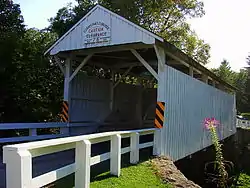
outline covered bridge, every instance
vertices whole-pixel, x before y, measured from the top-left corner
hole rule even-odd
[[[62,115],[62,119],[66,125],[61,130],[61,134],[65,136],[72,136],[98,133],[99,137],[114,134],[102,132],[114,131],[118,134],[130,134],[130,132],[118,132],[126,130],[139,130],[148,134],[155,126],[157,130],[154,135],[154,141],[144,147],[154,145],[154,154],[159,155],[168,155],[174,160],[178,160],[209,146],[211,142],[202,124],[205,117],[214,117],[220,121],[222,125],[218,128],[222,140],[236,133],[236,112],[234,88],[219,78],[213,73],[159,36],[133,23],[101,6],[97,5],[55,43],[45,54],[50,55],[52,60],[58,65],[64,75],[64,97]],[[43,153],[50,153],[80,146],[65,145],[65,149],[44,150],[40,151],[38,147],[52,147],[54,143],[63,144],[69,142],[71,138],[67,140],[60,140],[42,141],[35,143],[22,144],[5,147],[6,155],[10,157],[10,153],[21,148],[27,149],[32,155],[37,156]],[[137,137],[133,134],[130,148],[122,149],[121,153],[129,151],[133,153]],[[30,182],[35,181],[35,187],[39,187],[41,179],[26,180]],[[67,170],[77,168],[78,161],[76,156],[76,166],[68,166]],[[106,159],[113,156],[112,152],[102,156]],[[11,158],[5,157],[5,163],[10,163]],[[76,141],[80,137],[71,137]],[[82,150],[77,150],[80,156]],[[48,177],[43,177],[49,183]],[[112,146],[116,147],[115,140]],[[88,139],[97,138],[89,136]],[[11,179],[7,180],[11,185]]]

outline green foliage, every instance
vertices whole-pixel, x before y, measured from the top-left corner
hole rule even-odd
[[[249,121],[250,119],[250,113],[249,112],[247,113],[241,113],[241,117],[242,115],[243,117],[248,119]]]
[[[224,59],[221,63],[221,64],[218,69],[212,69],[213,72],[219,77],[228,83],[232,85],[234,84],[234,81],[236,74],[233,70],[232,71],[228,61]]]
[[[15,89],[15,84],[16,78],[12,75],[16,73],[17,67],[16,63],[20,58],[20,53],[19,53],[21,45],[21,40],[25,32],[24,27],[23,20],[20,9],[19,5],[13,4],[13,2],[8,0],[0,0],[0,42],[0,61],[1,59],[0,68],[0,121],[4,119],[2,118],[8,116],[10,117],[17,113],[16,104],[17,97],[14,93]],[[11,107],[14,110],[10,110]]]
[[[221,179],[220,180],[220,187],[226,187],[227,177],[228,174],[227,173],[225,168],[224,159],[222,151],[222,144],[220,144],[216,129],[215,127],[211,127],[210,129],[209,127],[210,135],[211,133],[212,142],[215,148],[216,153],[216,157],[215,161],[217,162],[218,166],[219,174]]]
[[[248,110],[248,102],[247,97],[245,94],[246,90],[247,78],[247,72],[245,69],[241,69],[240,72],[236,72],[232,70],[227,60],[223,60],[220,65],[219,68],[213,69],[210,70],[215,73],[215,74],[223,80],[235,87],[240,91],[236,91],[236,101],[237,109],[239,112],[243,112]]]
[[[55,41],[56,37],[53,33],[46,32],[33,29],[28,29],[25,33],[20,51],[21,59],[17,63],[17,69],[13,76],[16,77],[15,87],[18,97],[18,101],[17,105],[20,110],[17,121],[30,121],[34,122],[39,121],[47,121],[52,120],[56,116],[59,111],[60,103],[62,96],[62,86],[63,78],[57,65],[51,63],[49,59],[43,55],[44,52],[48,47],[51,43]]]
[[[60,105],[59,105],[62,95],[62,85],[63,79],[57,66],[51,63],[49,59],[43,55],[44,51],[54,42],[57,37],[58,36],[45,30],[41,31],[34,29],[25,30],[19,6],[8,0],[0,0],[0,33],[0,56],[1,60],[0,69],[0,122],[27,122],[48,121],[54,119],[59,111]]]
[[[241,172],[238,182],[239,187],[238,185],[237,187],[242,188],[250,188],[250,176],[248,174],[242,173]]]
[[[61,36],[78,21],[94,6],[97,2],[118,14],[143,27],[165,38],[169,42],[175,45],[199,62],[205,64],[207,63],[210,56],[209,51],[211,47],[202,40],[198,38],[194,31],[190,30],[190,26],[187,22],[187,18],[200,17],[204,15],[203,3],[198,0],[185,0],[181,1],[165,0],[159,0],[155,1],[149,0],[122,0],[118,1],[104,0],[77,0],[78,5],[74,6],[70,4],[66,7],[60,9],[55,17],[50,19],[50,27],[51,31],[56,32],[60,36]]]

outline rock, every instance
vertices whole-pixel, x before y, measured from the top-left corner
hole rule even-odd
[[[177,169],[172,160],[167,157],[158,157],[151,160],[153,166],[157,172],[157,173],[162,179],[164,181],[171,184],[175,187],[180,188],[202,188],[190,180],[189,180]]]

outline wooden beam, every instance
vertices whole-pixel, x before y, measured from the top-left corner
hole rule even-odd
[[[72,75],[70,76],[69,81],[70,83],[72,80],[77,74],[83,66],[87,64],[88,60],[93,56],[93,54],[89,54],[82,62],[76,69]]]
[[[60,61],[59,57],[56,56],[54,57],[55,61],[59,67],[61,71],[63,74],[64,75],[65,75],[65,71]]]
[[[192,66],[190,66],[189,69],[189,74],[192,78],[194,75],[194,70]]]
[[[116,84],[115,82],[115,86],[114,84],[113,89],[116,88],[121,81],[123,77],[127,75],[132,69],[134,66],[132,66],[122,75],[121,79],[118,80]]]
[[[146,62],[136,50],[132,49],[131,50],[131,51],[135,56],[145,67],[158,81],[159,79],[157,72]]]
[[[113,110],[114,98],[114,87],[113,87],[115,83],[115,72],[113,71],[111,71],[112,75],[112,80],[111,84],[112,84],[110,89],[111,89],[110,93],[111,91],[110,96],[110,110],[112,111]]]
[[[207,84],[208,84],[208,76],[204,74],[202,74],[202,81]]]
[[[214,80],[212,80],[212,86],[215,87],[216,87],[216,81]]]
[[[158,48],[155,44],[154,47],[157,57],[158,61],[158,65],[161,71],[162,70],[163,72],[164,68],[164,63],[162,61],[162,56],[161,58],[160,53]]]
[[[65,72],[64,87],[64,101],[70,102],[69,101],[69,90],[70,80],[69,82],[71,71],[71,61],[69,57],[67,60],[66,58],[65,67]]]
[[[116,69],[117,69],[129,67],[134,66],[144,66],[140,64],[142,63],[138,62],[133,62],[127,63],[129,62],[118,62],[117,64],[112,67]]]

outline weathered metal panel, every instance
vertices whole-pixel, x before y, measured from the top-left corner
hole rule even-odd
[[[154,88],[147,88],[149,89],[144,89],[142,95],[142,113],[144,120],[154,120],[155,116],[155,110],[157,99],[157,90]]]
[[[235,133],[236,132],[235,117],[235,99],[233,95],[223,92],[196,79],[195,79],[166,65],[165,69],[167,78],[166,83],[167,84],[165,101],[166,103],[165,125],[161,132],[161,154],[168,155],[175,160],[181,159],[206,147],[212,144],[208,133],[203,126],[203,120],[207,117],[214,117],[220,121],[221,125],[218,130],[220,138],[223,139]]]
[[[113,45],[134,43],[141,42],[147,44],[155,44],[155,38],[163,42],[163,39],[144,29],[138,26],[116,14],[100,6],[97,6],[89,13],[67,33],[52,46],[49,50],[51,55],[57,54],[58,52],[63,51],[81,49],[96,47]],[[98,30],[92,30],[91,28],[96,29]]]
[[[122,117],[122,120],[125,121],[131,121],[136,119],[137,113],[139,109],[137,108],[141,108],[140,100],[137,100],[140,98],[142,90],[142,88],[138,86],[126,84],[125,83],[121,83],[115,88],[114,95],[114,111],[118,110]]]
[[[71,93],[70,116],[70,122],[97,122],[103,120],[110,112],[110,106],[109,108],[110,100],[110,94],[111,82],[108,80],[87,77],[83,74],[79,73],[72,82]]]

